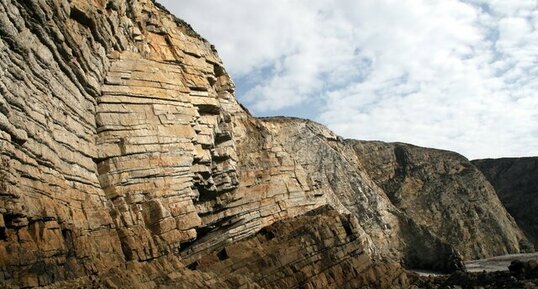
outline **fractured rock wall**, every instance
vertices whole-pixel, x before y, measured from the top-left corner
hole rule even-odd
[[[350,215],[343,215],[327,207],[322,207],[299,216],[266,227],[253,236],[229,245],[217,252],[205,256],[189,266],[203,272],[213,272],[221,276],[227,276],[227,281],[236,283],[239,288],[244,282],[236,276],[240,276],[257,284],[262,288],[363,288],[369,286],[377,288],[405,288],[410,285],[406,275],[399,265],[388,263],[375,263],[370,257],[357,233],[358,225]]]
[[[305,120],[275,119],[257,120],[238,104],[234,96],[234,85],[212,46],[184,23],[150,0],[4,0],[0,7],[0,284],[18,287],[55,286],[68,288],[96,283],[111,287],[156,288],[160,286],[182,286],[226,288],[269,286],[253,269],[283,272],[280,279],[271,280],[281,288],[311,283],[337,287],[352,279],[359,284],[367,284],[374,279],[385,280],[375,287],[389,287],[400,282],[401,268],[391,263],[399,261],[412,268],[428,268],[448,271],[457,268],[460,261],[454,247],[469,257],[517,250],[517,230],[502,214],[499,227],[491,231],[502,236],[489,243],[479,238],[473,245],[492,247],[492,251],[473,249],[436,231],[440,218],[429,224],[397,204],[355,147],[344,141],[322,126]],[[245,248],[245,256],[226,255],[233,260],[194,270],[184,265],[198,264],[232,248]],[[275,243],[297,247],[297,262],[282,262],[287,257],[275,250]],[[279,236],[270,243],[251,241],[276,222]],[[266,246],[280,264],[263,264],[257,248]],[[321,207],[332,208],[312,219],[320,224],[306,224],[304,215]],[[494,200],[479,208],[488,212],[499,205]],[[476,230],[477,223],[461,223],[461,230]],[[243,263],[261,262],[258,267],[234,266]],[[336,221],[338,229],[332,230],[326,222]],[[245,270],[249,273],[246,282],[239,277]],[[306,251],[294,244],[310,244]]]
[[[2,191],[1,279],[4,283],[31,287],[93,274],[101,274],[126,262],[148,262],[179,252],[187,262],[222,246],[249,236],[274,222],[303,214],[329,202],[319,187],[278,143],[273,143],[271,133],[239,106],[233,96],[233,84],[211,46],[192,31],[189,27],[149,1],[7,1],[2,3],[2,80],[2,161],[0,187]]]
[[[467,159],[456,153],[404,144],[360,141],[349,141],[370,176],[383,190],[394,205],[419,224],[426,227],[442,240],[452,245],[467,259],[476,259],[492,256],[521,252],[520,242],[527,240],[497,197],[493,188],[486,179]]]
[[[236,156],[232,139],[230,114],[220,108],[224,105],[237,105],[231,93],[233,86],[211,45],[197,35],[186,25],[149,1],[3,1],[0,5],[1,64],[0,135],[2,165],[0,169],[0,227],[2,234],[0,241],[0,279],[26,286],[35,286],[105,270],[131,260],[147,260],[179,251],[180,245],[196,238],[195,228],[202,224],[198,214],[204,212],[203,200],[237,188]]]
[[[171,256],[156,259],[146,262],[130,263],[126,269],[115,268],[92,280],[86,277],[57,283],[46,288],[130,288],[143,289],[166,288],[348,288],[413,288],[407,273],[396,263],[373,261],[366,252],[356,230],[356,224],[349,216],[343,215],[327,207],[322,207],[304,215],[277,222],[249,237],[229,245],[219,250],[203,256],[196,261],[186,266]]]
[[[2,163],[0,170],[0,211],[4,236],[0,242],[0,281],[15,282],[23,286],[43,285],[59,280],[76,277],[110,266],[118,265],[124,261],[118,236],[109,212],[110,205],[101,187],[94,160],[97,156],[95,119],[96,97],[100,95],[100,82],[104,77],[108,64],[105,45],[114,46],[114,39],[106,18],[83,18],[75,6],[84,2],[70,4],[66,1],[1,1],[0,6],[0,69],[2,73],[0,83],[0,101],[2,125],[0,132],[0,156]],[[96,38],[96,27],[102,27],[101,33],[109,32],[107,42]]]
[[[418,223],[394,205],[384,191],[370,177],[360,158],[349,143],[340,138],[323,126],[311,121],[292,118],[265,118],[262,123],[271,131],[274,142],[280,143],[286,153],[293,156],[295,167],[303,168],[309,178],[309,183],[323,196],[322,200],[341,212],[350,214],[358,220],[359,226],[369,242],[373,254],[401,261],[407,268],[424,269],[432,269],[442,271],[451,271],[462,266],[457,252],[453,248],[454,244],[445,242],[431,232],[430,228]]]

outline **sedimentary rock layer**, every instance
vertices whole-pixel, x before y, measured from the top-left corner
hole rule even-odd
[[[456,166],[456,173],[428,174],[410,180],[449,185],[448,198],[458,191],[458,202],[436,202],[434,211],[417,211],[394,200],[395,192],[385,185],[373,162],[386,160],[360,150],[353,142],[344,141],[322,126],[306,120],[253,118],[234,98],[234,85],[212,45],[159,5],[149,0],[28,0],[7,0],[0,2],[0,284],[17,288],[92,286],[151,288],[161,287],[282,288],[321,284],[336,288],[349,284],[388,287],[406,283],[397,262],[407,267],[451,271],[462,265],[458,251],[466,258],[518,251],[521,234],[494,197],[488,200],[490,189],[482,188],[480,176],[467,173],[465,164]],[[409,190],[409,204],[445,194],[438,184],[432,191]],[[466,241],[476,237],[470,244],[448,236],[447,228],[456,228]],[[295,247],[294,260],[288,260],[278,246]],[[427,167],[436,159],[405,162]],[[274,270],[281,272],[277,279],[260,278]],[[496,220],[476,221],[477,216],[498,215]],[[266,253],[275,264],[262,263]],[[472,215],[458,215],[468,208]],[[267,238],[266,232],[274,232],[275,238]],[[485,232],[496,235],[486,241]],[[395,169],[404,166],[395,160]]]
[[[526,239],[497,197],[493,188],[482,174],[465,157],[453,152],[423,148],[407,144],[357,141],[349,141],[372,179],[381,187],[394,205],[419,224],[427,227],[442,240],[452,245],[467,259],[474,259],[517,252],[521,250],[520,243],[525,243]]]
[[[1,1],[0,6],[1,124],[0,208],[2,237],[0,241],[0,281],[30,287],[91,274],[120,265],[127,261],[145,261],[179,252],[181,244],[194,240],[203,209],[197,202],[237,188],[238,182],[229,113],[221,108],[230,102],[237,105],[231,94],[233,86],[212,46],[192,31],[190,27],[150,1],[50,1]]]
[[[454,247],[465,260],[517,252],[521,249],[520,242],[525,242],[525,237],[500,202],[488,180],[467,159],[456,153],[401,144],[347,140],[342,140],[324,127],[311,121],[288,118],[271,118],[263,120],[275,139],[283,143],[283,147],[298,159],[297,163],[309,169],[307,174],[316,178],[318,183],[329,198],[356,215],[365,229],[379,247],[393,249],[411,258],[417,251],[425,259],[427,248],[433,244],[440,244],[433,252],[443,252],[441,243]],[[415,260],[412,264],[427,262]]]
[[[213,254],[205,256],[189,266],[202,271],[214,272],[221,276],[228,276],[228,280],[236,280],[237,275],[246,277],[264,288],[359,288],[363,286],[370,286],[380,288],[404,288],[410,285],[406,275],[399,265],[374,260],[368,255],[357,231],[357,224],[351,216],[341,214],[327,207],[322,207],[300,216],[276,223],[263,229],[253,236],[225,247]]]
[[[479,168],[491,183],[495,189],[501,201],[525,233],[534,244],[538,248],[538,158],[534,157],[528,158],[512,158],[494,159],[474,160],[473,164]]]
[[[99,287],[114,288],[238,288],[407,288],[411,285],[405,271],[397,264],[379,260],[374,260],[366,253],[357,233],[355,225],[349,216],[344,216],[329,207],[322,207],[301,216],[278,222],[241,241],[228,245],[185,266],[175,258],[165,257],[146,262],[129,264],[126,268],[116,268],[92,279],[84,277],[73,280],[56,283],[51,288]]]

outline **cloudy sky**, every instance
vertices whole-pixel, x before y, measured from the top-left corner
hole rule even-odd
[[[538,155],[538,0],[268,0],[158,0],[176,15],[190,23],[198,32],[215,45],[237,87],[237,97],[255,116],[284,115],[309,118],[324,124],[343,137],[370,140],[397,141],[457,151],[470,158]]]

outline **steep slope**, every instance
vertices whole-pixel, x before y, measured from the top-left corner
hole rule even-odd
[[[256,120],[237,103],[234,96],[234,86],[214,48],[184,23],[150,0],[28,0],[7,0],[0,2],[0,285],[28,288],[50,285],[54,288],[92,287],[143,288],[251,288],[266,287],[283,288],[322,284],[330,288],[369,286],[381,288],[408,285],[401,266],[451,271],[462,265],[456,249],[471,257],[518,250],[519,232],[504,214],[497,215],[499,226],[493,229],[486,223],[463,222],[460,229],[472,231],[489,230],[499,236],[490,240],[479,238],[469,247],[460,240],[450,239],[436,231],[440,221],[450,224],[461,222],[437,219],[423,224],[420,217],[395,204],[354,148],[323,127],[310,121],[286,119]],[[495,199],[479,207],[486,212],[499,212]],[[280,246],[294,247],[294,255],[279,251]],[[271,281],[259,276],[279,272]],[[274,263],[263,263],[267,254]]]
[[[181,245],[196,238],[201,222],[196,201],[220,192],[234,190],[238,183],[229,114],[221,108],[229,103],[237,105],[233,97],[225,95],[231,83],[213,48],[186,25],[149,1],[1,1],[0,6],[0,65],[2,73],[0,84],[1,202],[0,281],[30,287],[102,272],[130,261],[147,261],[179,252]]]
[[[308,183],[331,204],[342,211],[348,212],[357,217],[359,223],[370,239],[374,247],[374,253],[396,260],[400,259],[406,267],[418,269],[431,269],[443,271],[450,271],[459,267],[458,254],[453,248],[453,244],[446,243],[433,234],[427,226],[422,226],[409,217],[402,211],[393,205],[385,193],[369,176],[355,151],[345,141],[323,126],[311,121],[292,118],[266,118],[262,121],[271,133],[271,139],[281,144],[276,150],[281,155],[288,154],[292,156],[295,167],[302,167],[309,179]]]
[[[427,227],[443,241],[453,245],[467,260],[518,252],[522,249],[520,243],[525,244],[526,240],[510,215],[506,212],[486,178],[466,159],[460,155],[452,152],[423,148],[406,144],[358,141],[349,141],[370,176],[384,191],[394,205],[419,224]]]
[[[205,256],[190,266],[205,272],[215,272],[221,276],[225,276],[229,280],[235,280],[236,284],[241,284],[237,279],[237,275],[249,278],[263,288],[359,288],[368,284],[373,287],[384,288],[406,288],[409,284],[406,275],[397,264],[373,262],[368,255],[363,244],[358,235],[354,233],[358,225],[352,216],[340,214],[328,207],[322,207],[286,221],[278,222],[263,229],[253,236],[230,245],[215,253]]]
[[[530,157],[528,158],[512,158],[494,159],[474,160],[472,163],[481,170],[496,190],[499,198],[509,212],[515,219],[518,224],[533,243],[535,247],[538,247],[538,157]]]
[[[224,246],[252,235],[275,222],[303,214],[329,202],[309,188],[306,174],[291,164],[286,167],[279,161],[293,161],[291,157],[284,158],[271,151],[279,145],[263,147],[271,138],[266,129],[239,106],[233,95],[233,86],[212,46],[192,31],[190,27],[150,1],[48,1],[3,1],[0,5],[1,122],[0,213],[0,278],[3,284],[27,287],[41,286],[66,280],[93,280],[127,274],[130,285],[161,282],[171,270],[159,271],[159,267],[175,268],[187,264]],[[191,281],[202,286],[217,283],[221,276],[194,274]],[[358,228],[356,239],[364,243],[364,253],[373,256],[374,247],[365,233]],[[156,271],[150,274],[137,274],[141,270]],[[346,257],[335,248],[338,258]]]

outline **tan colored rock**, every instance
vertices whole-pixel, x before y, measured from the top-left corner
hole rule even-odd
[[[309,121],[285,119],[259,120],[254,118],[234,99],[234,85],[212,45],[195,33],[190,26],[150,0],[42,1],[6,1],[0,2],[0,183],[0,282],[1,286],[62,288],[85,287],[138,288],[290,288],[298,286],[342,288],[366,285],[381,288],[408,285],[405,275],[395,263],[441,270],[453,270],[459,260],[454,248],[491,254],[504,248],[517,249],[517,233],[504,216],[500,216],[499,238],[485,244],[496,250],[491,252],[456,243],[437,232],[438,223],[423,223],[421,218],[396,205],[354,148],[325,128]],[[425,184],[423,180],[415,178],[402,185],[412,193]],[[456,226],[473,233],[477,225],[463,221]],[[267,229],[281,234],[274,240],[264,240]],[[484,211],[496,208],[499,204],[492,200]],[[192,264],[201,264],[193,271]]]
[[[252,237],[224,247],[212,254],[205,256],[191,264],[190,267],[203,272],[214,272],[239,286],[252,281],[258,284],[263,288],[295,288],[299,287],[308,288],[362,288],[368,286],[379,288],[405,288],[409,286],[406,275],[397,264],[377,264],[367,254],[354,225],[350,220],[348,216],[344,216],[329,208],[323,207],[301,216],[277,223],[263,229]],[[244,276],[246,280],[237,280],[237,275]]]

